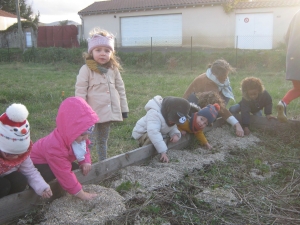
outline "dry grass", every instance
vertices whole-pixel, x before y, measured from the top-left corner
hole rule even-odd
[[[235,137],[228,126],[214,129],[207,133],[207,137],[215,148],[212,152],[198,147],[198,142],[194,139],[186,150],[172,150],[168,153],[172,162],[168,164],[160,164],[157,157],[145,165],[128,167],[120,171],[112,177],[100,183],[100,185],[117,190],[124,199],[126,210],[113,219],[100,224],[175,224],[270,224],[299,224],[300,216],[300,203],[299,199],[300,187],[300,171],[299,166],[300,148],[299,131],[291,130],[254,130],[251,137],[239,138]],[[40,215],[47,212],[47,205],[43,211],[39,211],[40,217],[34,214],[40,221],[36,220],[34,224],[39,224],[44,218]],[[115,208],[113,201],[109,207]],[[217,138],[223,135],[223,139]],[[112,194],[110,198],[116,198]],[[220,157],[221,153],[225,157]]]

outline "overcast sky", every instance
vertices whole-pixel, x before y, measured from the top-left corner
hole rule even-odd
[[[40,22],[45,23],[49,23],[59,21],[67,20],[71,20],[76,22],[81,23],[80,16],[79,18],[78,12],[98,0],[26,0],[26,4],[32,6],[32,11],[36,14],[40,11]]]

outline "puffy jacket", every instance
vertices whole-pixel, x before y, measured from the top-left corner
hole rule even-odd
[[[149,138],[156,149],[158,153],[165,153],[168,149],[166,144],[163,139],[163,138],[168,136],[171,137],[176,134],[181,138],[181,134],[176,125],[171,126],[169,127],[166,122],[161,112],[161,107],[163,99],[161,96],[155,96],[153,99],[149,100],[145,107],[145,109],[147,112],[145,116],[138,120],[132,132],[132,136],[134,139],[138,139],[147,132]]]
[[[69,97],[62,102],[59,108],[57,117],[56,118],[56,127],[50,134],[34,143],[32,151],[30,156],[34,164],[48,164],[63,189],[72,194],[76,194],[83,188],[72,171],[71,172],[72,167],[71,163],[76,160],[72,147],[72,144],[75,140],[78,137],[98,121],[98,116],[86,102],[85,100],[79,97]],[[78,164],[91,163],[90,152],[87,147],[87,153],[84,160]],[[89,142],[87,139],[87,145],[88,147]]]

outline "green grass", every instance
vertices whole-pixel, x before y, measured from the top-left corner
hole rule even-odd
[[[126,202],[127,211],[118,217],[114,223],[107,224],[134,224],[138,218],[147,218],[147,223],[141,224],[161,224],[165,222],[172,224],[299,224],[299,208],[300,206],[299,195],[300,188],[299,183],[300,178],[299,163],[300,152],[299,149],[300,142],[299,138],[300,131],[283,128],[279,128],[279,130],[253,130],[253,134],[258,137],[259,135],[260,142],[253,146],[243,149],[233,148],[228,150],[225,161],[218,161],[203,166],[203,169],[190,171],[179,181],[163,187],[161,187],[152,192],[151,198],[136,197],[131,199]],[[232,205],[208,203],[195,196],[207,189],[213,190],[217,189],[226,190],[234,194],[237,199],[236,205]],[[263,180],[255,179],[250,173],[254,168],[257,174],[267,177],[269,171],[274,175]],[[185,151],[189,149],[195,149],[197,144],[193,141]]]
[[[1,78],[0,91],[0,108],[1,112],[5,111],[6,107],[15,102],[26,105],[30,114],[28,119],[31,126],[31,139],[35,141],[48,134],[54,129],[57,110],[62,100],[61,92],[64,91],[66,97],[74,95],[74,87],[77,74],[81,64],[77,65],[64,63],[36,64],[32,63],[0,63],[1,69],[0,74]],[[206,70],[206,65],[203,65],[202,69],[192,70],[190,68],[158,69],[154,68],[150,69],[129,67],[124,66],[124,70],[122,76],[125,83],[126,90],[130,112],[128,118],[123,122],[114,123],[110,132],[108,156],[111,157],[128,151],[138,147],[137,142],[131,138],[131,132],[137,120],[145,114],[144,107],[148,100],[156,95],[167,96],[176,96],[181,97],[185,90],[195,77],[202,73]],[[259,70],[239,70],[238,68],[237,73],[230,75],[231,85],[237,101],[241,101],[240,83],[242,79],[248,76],[255,76],[261,78],[266,88],[273,98],[273,114],[276,115],[275,107],[278,102],[292,86],[291,81],[285,81],[285,75],[283,71],[278,72]],[[300,99],[295,99],[288,107],[288,118],[299,118],[299,110]],[[93,158],[95,161],[97,157],[93,151]],[[235,103],[231,99],[229,106]]]
[[[299,182],[300,178],[299,165],[299,131],[287,130],[281,130],[263,131],[254,129],[252,133],[260,137],[261,142],[257,145],[244,150],[234,149],[229,151],[225,162],[217,162],[205,166],[200,170],[196,170],[185,174],[184,178],[178,182],[157,190],[151,199],[142,200],[133,198],[126,203],[128,210],[125,218],[121,217],[121,222],[128,221],[133,223],[137,215],[146,218],[152,218],[152,224],[160,224],[167,222],[175,224],[297,224],[299,219]],[[31,139],[35,141],[48,134],[54,129],[57,110],[62,100],[61,92],[65,91],[65,97],[73,96],[76,76],[81,65],[62,63],[56,64],[2,63],[0,73],[1,78],[0,91],[0,109],[3,113],[8,105],[17,102],[26,105],[30,113],[28,120],[31,126]],[[145,114],[144,107],[148,100],[156,95],[181,97],[187,87],[197,75],[203,73],[206,69],[204,64],[201,69],[192,70],[188,68],[160,69],[125,67],[122,73],[125,84],[130,111],[129,116],[124,122],[113,123],[109,140],[109,157],[129,151],[138,147],[137,142],[131,138],[131,132],[137,120]],[[291,81],[285,81],[285,75],[283,71],[272,71],[253,69],[241,70],[237,69],[237,73],[230,75],[231,84],[237,101],[241,100],[240,81],[247,76],[255,76],[260,78],[273,98],[273,114],[276,115],[275,107],[277,103],[292,86]],[[234,194],[241,199],[242,203],[237,206],[216,207],[193,197],[204,188],[214,189],[219,188],[234,190]],[[300,98],[293,101],[288,107],[288,117],[299,119]],[[261,181],[253,179],[249,174],[252,169],[256,169],[263,175],[270,172],[275,172],[272,178]],[[139,187],[139,183],[124,182],[116,189],[122,193]],[[193,138],[187,149],[194,149],[198,147],[198,141]],[[93,160],[97,159],[96,151],[93,151]],[[231,100],[229,105],[235,104]]]

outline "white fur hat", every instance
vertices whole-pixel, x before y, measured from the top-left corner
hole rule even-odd
[[[21,154],[27,151],[29,147],[30,143],[30,128],[28,120],[27,122],[28,113],[29,115],[27,108],[23,105],[14,103],[7,108],[5,113],[0,116],[0,150],[7,153],[14,154]]]

